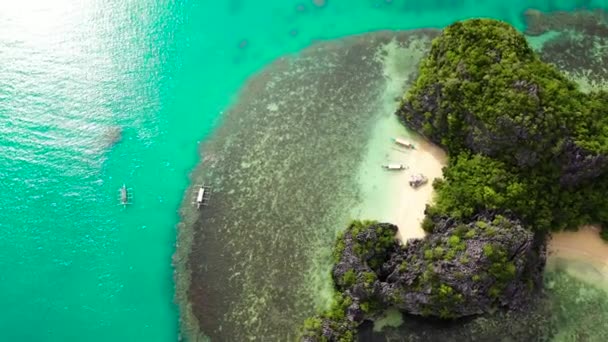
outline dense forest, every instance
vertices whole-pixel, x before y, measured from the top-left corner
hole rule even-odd
[[[394,240],[396,226],[372,222],[353,222],[337,240],[334,250],[335,265],[332,273],[336,289],[335,302],[330,310],[306,321],[302,333],[303,341],[352,341],[359,323],[390,306],[411,314],[447,319],[488,312],[497,308],[521,308],[541,286],[545,238],[548,231],[579,227],[582,223],[603,225],[602,237],[608,239],[608,133],[608,93],[583,93],[551,65],[543,62],[528,45],[523,35],[504,22],[487,19],[474,19],[451,24],[433,41],[431,50],[421,63],[418,77],[403,99],[397,113],[403,123],[445,149],[450,161],[443,171],[444,178],[433,183],[436,193],[434,204],[426,208],[423,228],[429,233],[424,239],[411,241],[404,247]]]
[[[576,227],[585,223],[608,224],[608,198],[602,195],[608,188],[608,93],[585,94],[551,65],[542,62],[528,45],[524,37],[511,26],[501,21],[476,19],[456,23],[446,28],[433,43],[431,51],[421,64],[419,77],[406,95],[398,114],[405,124],[446,149],[450,157],[450,164],[444,171],[444,180],[436,183],[437,205],[428,209],[425,229],[432,230],[433,217],[444,215],[465,219],[484,209],[500,210],[514,213],[533,230],[544,231]]]

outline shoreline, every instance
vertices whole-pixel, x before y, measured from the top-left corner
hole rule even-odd
[[[599,227],[590,225],[578,227],[578,231],[564,231],[551,234],[550,240],[547,245],[547,265],[545,269],[548,271],[558,270],[563,271],[576,278],[591,285],[603,288],[608,290],[608,243],[602,240],[599,234]]]
[[[410,76],[410,72],[403,72],[414,66],[411,60],[418,60],[422,55],[419,51],[409,52],[391,65],[391,58],[403,52],[390,46],[390,42],[386,50],[387,56],[383,60],[384,75],[387,80],[387,85],[379,108],[369,107],[376,114],[364,113],[375,118],[371,130],[371,136],[363,150],[362,159],[355,165],[347,164],[355,167],[350,169],[357,178],[355,186],[357,194],[346,194],[348,199],[357,200],[351,213],[351,218],[374,219],[394,223],[399,227],[397,238],[404,243],[413,238],[423,238],[425,234],[421,227],[421,222],[424,217],[424,207],[432,202],[434,194],[432,184],[434,178],[442,177],[442,169],[448,159],[442,150],[406,128],[398,120],[394,113],[396,106],[395,98],[400,97],[405,91],[403,87],[408,77],[398,77],[399,73]],[[197,220],[198,213],[191,208],[188,196],[192,190],[192,184],[186,194],[180,215],[183,219],[178,228],[177,248],[174,257],[176,288],[176,301],[180,309],[180,333],[193,339],[205,338],[200,328],[205,328],[206,324],[202,318],[196,316],[194,312],[198,313],[194,299],[189,297],[193,280],[201,278],[202,270],[196,270],[192,273],[192,265],[188,261],[193,249],[202,249],[199,245],[205,240],[200,237],[196,238],[195,233],[201,236],[202,226],[209,226],[205,219]],[[240,285],[250,285],[246,288],[252,292],[260,284],[251,282],[249,278],[244,277],[251,269],[245,268],[252,259],[253,251],[247,260],[235,252],[234,259],[239,260],[243,263],[235,266],[238,271],[234,271],[244,280],[230,278],[229,280]],[[205,162],[203,158],[191,176],[191,184],[201,183],[203,173],[210,170],[209,164],[217,168],[216,177],[223,169],[222,163],[213,160]],[[412,142],[417,149],[400,152],[392,148],[397,147],[390,139],[400,137]],[[417,189],[412,189],[408,184],[410,176],[415,173],[423,173],[428,179],[428,183]],[[321,241],[316,241],[298,229],[293,235],[301,237],[296,241],[308,241],[308,248],[314,248],[317,244],[323,248]],[[388,163],[402,163],[410,167],[405,171],[385,171],[380,165]],[[550,260],[556,260],[561,257],[566,258],[574,247],[561,247],[557,245],[554,257]],[[266,108],[272,116],[283,103],[276,101],[267,106],[253,107],[254,111],[260,111]],[[269,75],[263,74],[253,77],[257,82],[249,85],[262,89]],[[230,241],[226,240],[226,246],[240,250],[238,247],[247,246],[253,248],[257,246],[248,246],[245,238],[240,246],[241,241],[234,240]],[[251,168],[259,168],[258,164],[250,164],[248,158],[246,163],[241,163],[237,169],[249,169],[244,175],[248,175],[252,172]],[[315,226],[308,221],[315,215],[303,215],[301,227]],[[272,297],[270,295],[254,304],[265,307]],[[333,223],[319,235],[328,236],[335,231],[330,228],[337,225]],[[246,322],[246,327],[256,327],[257,316]],[[223,333],[231,327],[220,326],[220,330],[211,333]],[[239,231],[225,231],[225,236],[238,235]],[[280,144],[285,144],[293,136],[285,135],[285,141],[281,140]],[[238,321],[239,316],[233,314],[228,321]],[[239,192],[239,187],[227,191],[227,195],[232,195],[231,191]],[[192,260],[202,264],[202,258],[198,256]],[[343,142],[339,140],[328,146],[337,146]],[[306,53],[312,54],[318,46],[309,49]],[[221,150],[217,145],[214,150],[230,155],[225,151]],[[353,145],[345,144],[344,150],[351,149]],[[273,243],[282,241],[278,237],[274,237]],[[272,240],[266,237],[259,240],[264,242]],[[260,248],[257,255],[268,250]],[[318,269],[319,265],[311,265],[311,269]],[[250,304],[244,303],[243,307],[251,308]],[[294,246],[289,246],[288,251],[294,251]],[[222,123],[218,130],[225,129]],[[247,299],[254,296],[240,296]],[[251,230],[256,234],[261,230]],[[273,187],[282,184],[272,183]],[[348,205],[335,207],[348,208]],[[207,264],[203,270],[207,273]],[[289,157],[281,160],[290,161]],[[276,200],[272,207],[277,203],[282,203]],[[200,301],[203,296],[195,298]],[[367,132],[361,131],[360,136]],[[320,127],[326,129],[329,125]],[[329,157],[323,160],[333,160]],[[244,323],[238,326],[242,329]],[[284,212],[277,209],[277,213]],[[324,220],[324,224],[331,220]],[[247,111],[241,108],[242,113]],[[340,169],[349,169],[347,166]],[[587,262],[583,257],[581,261]],[[285,315],[284,311],[279,316]],[[233,115],[228,117],[235,119]],[[315,214],[324,211],[316,211]],[[282,163],[277,165],[286,166]],[[340,220],[331,219],[335,222]],[[233,330],[238,331],[234,326]],[[343,131],[353,131],[347,129]]]
[[[424,212],[427,204],[431,205],[435,193],[432,184],[434,179],[443,177],[443,167],[447,165],[447,155],[442,149],[422,137],[412,135],[412,142],[416,147],[411,152],[408,159],[410,167],[409,172],[402,173],[398,180],[400,186],[399,193],[395,193],[394,203],[395,219],[395,223],[399,228],[399,238],[404,244],[408,240],[414,238],[424,237],[426,234],[422,228],[422,222],[425,216]],[[409,186],[409,181],[412,174],[423,173],[428,179],[428,183],[416,189]]]
[[[383,74],[386,80],[386,86],[380,108],[380,114],[371,127],[371,133],[366,147],[366,151],[356,173],[359,197],[359,204],[351,211],[351,216],[358,219],[372,219],[397,225],[399,229],[397,237],[404,244],[410,239],[424,237],[425,233],[421,226],[426,205],[431,203],[434,193],[432,185],[433,179],[442,177],[442,168],[447,165],[447,154],[442,149],[406,127],[399,119],[395,112],[399,105],[399,101],[407,91],[413,75],[417,73],[419,61],[424,57],[424,43],[403,48],[393,41],[385,46],[382,54],[376,57],[383,67]],[[410,177],[420,172],[428,178],[428,183],[416,189],[409,186]],[[414,144],[414,149],[399,148],[391,139],[401,138]],[[381,167],[386,164],[405,164],[409,169],[401,171],[388,171]]]
[[[434,192],[432,184],[435,178],[442,178],[442,169],[447,163],[447,155],[441,148],[403,126],[395,115],[378,120],[373,132],[366,156],[359,169],[359,184],[362,200],[355,212],[354,216],[361,219],[369,218],[398,225],[399,230],[396,237],[404,244],[410,239],[423,238],[426,234],[421,226],[426,205],[432,203]],[[410,176],[420,173],[427,177],[429,182],[415,189],[409,185]],[[416,147],[413,149],[398,149],[397,145],[389,140],[393,137],[401,137],[411,142]],[[409,169],[401,171],[390,171],[383,169],[380,165],[388,163],[398,163],[406,165]]]
[[[395,115],[381,117],[375,124],[366,155],[358,170],[361,199],[360,205],[353,211],[353,217],[362,219],[371,218],[397,225],[399,229],[396,238],[404,244],[411,239],[423,238],[426,234],[421,226],[424,215],[425,206],[432,203],[435,192],[432,186],[433,179],[442,177],[442,168],[447,165],[447,155],[442,149],[401,124]],[[560,270],[588,284],[608,289],[608,244],[599,236],[600,228],[592,225],[584,225],[573,231],[564,231],[551,233],[547,246],[547,260],[546,271]],[[427,184],[417,189],[412,188],[408,185],[409,177],[415,173],[422,173],[430,179]],[[389,140],[393,137],[401,137],[413,143],[416,148],[411,150],[395,150],[396,145]],[[386,171],[379,166],[386,162],[406,164],[410,169],[403,171]]]
[[[599,235],[600,228],[592,225],[586,225],[578,228],[578,231],[563,231],[552,234],[548,244],[548,256],[577,258],[589,260],[606,265],[608,268],[608,243],[604,242]]]
[[[176,301],[180,309],[181,338],[188,340],[214,339],[235,340],[257,335],[277,339],[293,336],[304,317],[331,301],[331,243],[337,232],[349,222],[348,208],[356,207],[360,198],[357,185],[357,170],[366,153],[372,127],[387,113],[397,122],[393,112],[396,95],[401,96],[404,82],[416,68],[420,57],[428,50],[434,30],[384,31],[315,44],[296,55],[291,55],[278,59],[250,78],[240,91],[238,98],[225,113],[222,121],[207,140],[201,143],[201,160],[190,176],[191,184],[183,199],[175,259]],[[190,204],[193,185],[202,182],[214,185],[213,203],[202,216]],[[387,68],[399,73],[401,77],[387,77]],[[294,264],[301,265],[302,272],[291,273]],[[393,105],[389,113],[384,110],[386,102]],[[310,182],[310,174],[316,175],[315,182]]]

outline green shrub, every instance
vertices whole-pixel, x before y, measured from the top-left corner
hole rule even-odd
[[[432,232],[434,228],[434,222],[427,216],[424,218],[421,225],[423,230],[428,233],[432,233]]]
[[[363,281],[366,285],[371,286],[377,279],[377,277],[375,273],[371,272],[364,272],[362,273]]]
[[[608,241],[608,226],[604,226],[601,231],[600,234],[601,238],[606,241]]]
[[[342,279],[344,286],[349,287],[355,284],[356,280],[356,275],[354,271],[355,270],[348,270],[343,274]]]
[[[488,244],[487,244],[483,246],[483,251],[484,255],[490,259],[494,256],[494,249],[492,245]]]
[[[477,221],[476,224],[477,227],[481,229],[484,229],[488,227],[488,224],[486,222],[482,221]]]
[[[439,246],[438,246],[433,249],[433,258],[435,259],[439,259],[443,256],[445,251],[443,247]]]
[[[455,247],[460,244],[460,237],[456,235],[453,235],[449,237],[448,242],[451,247]]]
[[[316,317],[311,317],[304,320],[304,329],[307,330],[317,330],[321,329],[321,324],[322,322],[320,318]]]
[[[469,230],[465,235],[465,238],[470,239],[474,238],[476,235],[476,231],[473,229]]]
[[[447,261],[453,260],[455,258],[457,251],[456,249],[449,249],[445,254],[443,259]]]

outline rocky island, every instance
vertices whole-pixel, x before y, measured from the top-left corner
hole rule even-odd
[[[336,240],[332,275],[336,290],[332,307],[324,313],[306,320],[301,334],[303,341],[353,341],[360,322],[377,317],[382,310],[392,307],[409,314],[446,320],[485,313],[499,309],[524,309],[542,291],[546,236],[550,231],[577,227],[583,224],[597,224],[608,227],[608,198],[604,195],[608,189],[608,93],[602,91],[585,93],[550,64],[543,62],[520,33],[504,22],[485,19],[473,19],[449,25],[432,43],[431,50],[421,63],[418,76],[402,101],[397,113],[402,122],[447,151],[449,158],[443,180],[436,180],[433,185],[436,193],[434,203],[426,208],[422,225],[428,236],[402,244],[394,238],[398,228],[392,224],[369,221],[354,221]],[[601,236],[608,237],[608,230],[604,229]]]
[[[460,77],[453,65],[442,61],[442,53],[435,53],[438,75],[428,75],[444,88],[454,83],[463,95],[436,96],[421,88],[412,98],[421,74],[421,61],[431,59],[432,39],[448,30],[379,31],[318,42],[296,53],[279,58],[248,79],[210,138],[200,144],[200,163],[191,175],[193,186],[204,183],[214,185],[213,204],[199,212],[191,203],[195,187],[185,194],[175,259],[177,300],[180,306],[183,339],[191,341],[285,340],[302,339],[302,322],[317,313],[325,313],[307,321],[309,339],[323,340],[323,325],[334,329],[333,339],[369,341],[486,341],[498,336],[515,341],[542,340],[608,340],[604,323],[608,315],[608,245],[601,240],[599,224],[576,231],[547,232],[582,223],[601,223],[603,169],[576,167],[593,161],[584,154],[574,153],[571,169],[552,156],[540,163],[554,165],[540,172],[537,165],[520,167],[500,152],[493,154],[477,140],[455,152],[448,145],[459,128],[448,126],[450,132],[425,134],[422,124],[441,125],[427,118],[444,116],[439,107],[423,114],[414,99],[428,99],[440,105],[461,101],[458,117],[476,121],[475,130],[493,130],[492,118],[479,117],[470,107],[475,100],[465,91],[469,81],[484,84],[484,78]],[[604,12],[530,12],[526,16],[526,39],[540,59],[560,70],[540,74],[546,79],[563,76],[577,85],[565,93],[583,106],[571,113],[585,117],[601,108],[602,90],[608,89],[606,24]],[[595,152],[581,141],[580,128],[600,127],[578,118],[576,122],[559,123],[572,133],[557,134],[554,149],[540,152],[541,156],[560,151],[559,139],[568,137],[579,147]],[[565,83],[557,79],[557,88],[539,80],[538,97],[544,111],[556,105],[547,98]],[[490,37],[517,34],[510,27],[480,22]],[[415,189],[407,185],[411,175],[422,173],[430,183]],[[364,240],[367,253],[378,238],[381,242],[374,255],[359,260],[358,251]],[[405,152],[396,149],[394,137],[405,138],[416,147]],[[379,166],[395,162],[410,167],[405,171],[386,171]],[[580,184],[567,185],[568,175],[589,171],[601,174],[578,175]],[[545,242],[547,246],[545,272],[529,275],[535,267],[543,268]],[[529,116],[522,125],[538,124],[541,117]],[[455,55],[467,66],[474,54]],[[437,301],[430,291],[441,291],[448,301]],[[478,92],[490,103],[498,96],[484,93],[484,87]],[[532,61],[527,71],[548,65]],[[556,107],[545,115],[564,116]],[[494,264],[504,266],[506,272],[498,273]],[[341,247],[332,257],[332,244]],[[598,98],[601,105],[586,105]],[[366,222],[364,218],[391,224]]]

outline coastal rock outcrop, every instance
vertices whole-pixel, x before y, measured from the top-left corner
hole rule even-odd
[[[447,150],[450,162],[443,170],[443,179],[433,181],[436,195],[432,205],[427,206],[422,227],[429,233],[424,239],[408,241],[406,247],[391,239],[397,228],[391,224],[371,222],[353,222],[337,241],[334,254],[335,262],[332,275],[336,289],[336,298],[330,310],[306,322],[303,332],[305,341],[352,341],[355,327],[367,319],[374,319],[382,309],[392,307],[414,316],[453,319],[465,317],[482,317],[500,307],[505,315],[526,309],[540,317],[546,317],[538,307],[544,296],[535,296],[543,286],[542,277],[545,264],[545,241],[550,231],[597,221],[608,228],[608,151],[608,94],[596,86],[585,89],[543,61],[522,35],[506,23],[488,19],[474,19],[449,25],[433,42],[431,50],[421,64],[418,77],[405,96],[397,113],[403,123]],[[588,65],[604,67],[601,56]],[[540,18],[543,14],[530,12],[529,16]],[[604,228],[602,236],[608,240],[608,229]]]
[[[484,313],[495,307],[522,308],[535,290],[541,286],[543,266],[545,262],[543,242],[537,238],[517,220],[512,220],[500,215],[480,214],[468,223],[462,223],[450,218],[438,219],[432,234],[425,239],[411,242],[399,253],[386,262],[384,270],[388,275],[386,279],[388,286],[384,288],[383,298],[391,299],[396,307],[411,314],[444,318],[455,318]]]
[[[433,233],[423,239],[412,240],[404,247],[393,238],[398,227],[387,223],[365,222],[354,221],[338,240],[334,250],[336,261],[333,271],[333,278],[339,293],[332,309],[323,315],[308,320],[304,330],[304,341],[338,340],[354,333],[354,329],[365,319],[374,316],[380,308],[395,307],[410,314],[448,319],[484,313],[499,307],[515,309],[523,308],[536,290],[540,288],[545,260],[544,243],[517,221],[498,215],[486,213],[478,215],[470,222],[464,223],[448,218],[438,219]]]
[[[473,20],[454,24],[445,29],[442,35],[434,41],[431,52],[421,65],[421,75],[405,99],[399,113],[407,125],[422,133],[436,143],[445,147],[453,155],[465,149],[492,157],[505,160],[520,167],[536,166],[541,160],[544,152],[555,145],[557,135],[565,135],[566,127],[553,112],[543,112],[543,106],[547,105],[542,85],[546,78],[554,78],[559,82],[569,83],[559,73],[539,61],[523,36],[506,23],[490,20]],[[553,136],[544,134],[549,130],[553,131]],[[477,96],[482,91],[485,96]]]
[[[531,168],[554,161],[567,145],[563,142],[565,137],[570,137],[570,143],[598,154],[606,154],[606,149],[602,142],[587,132],[604,125],[592,119],[590,102],[605,101],[603,96],[589,97],[578,90],[575,84],[550,65],[542,62],[527,43],[525,37],[508,24],[494,20],[477,19],[453,24],[445,29],[442,35],[434,41],[430,54],[422,63],[420,76],[405,98],[398,114],[407,125],[422,133],[436,143],[448,149],[451,155],[466,150],[501,160],[519,168]]]
[[[505,209],[514,212],[523,223],[536,231],[545,231],[577,226],[589,222],[606,222],[604,211],[608,202],[599,195],[599,190],[608,188],[606,180],[608,172],[608,111],[608,94],[602,91],[585,92],[552,65],[542,61],[520,32],[504,22],[487,19],[475,19],[452,24],[434,41],[430,52],[421,65],[419,77],[404,98],[397,114],[405,124],[447,149],[452,160],[465,153],[475,162],[475,154],[487,159],[487,163],[469,162],[461,171],[470,186],[481,181],[484,175],[495,174],[508,176],[511,186],[507,186],[504,177],[492,177],[485,179],[483,188],[476,186],[463,187],[461,183],[447,181],[448,186],[457,186],[462,192],[440,190],[438,205],[434,213],[468,219],[479,210]],[[452,195],[451,203],[475,201],[467,217],[459,217],[460,210],[453,205],[448,212],[442,204],[447,193]],[[584,198],[594,198],[585,208],[577,203]],[[525,199],[516,194],[526,194]]]

